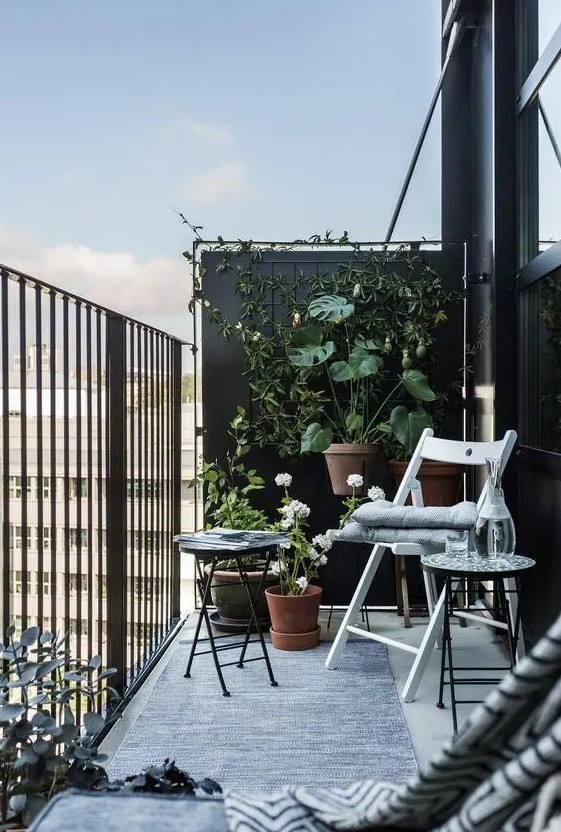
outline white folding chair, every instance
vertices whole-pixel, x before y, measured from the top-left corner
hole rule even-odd
[[[389,544],[384,542],[375,544],[353,597],[338,631],[326,661],[326,668],[336,669],[350,634],[359,635],[411,653],[416,656],[401,697],[406,701],[413,700],[435,644],[440,640],[444,608],[444,590],[438,598],[434,578],[423,571],[425,589],[430,618],[419,648],[371,631],[368,632],[356,626],[358,615],[386,550],[390,549],[395,556],[423,556],[429,552],[423,545],[415,543],[399,543]],[[501,459],[501,473],[506,465],[517,439],[517,433],[512,430],[506,432],[503,440],[490,442],[467,442],[435,438],[432,429],[425,429],[419,441],[393,501],[397,505],[404,505],[410,493],[412,505],[423,507],[422,487],[417,475],[424,459],[470,466],[483,466],[487,458]],[[513,627],[517,616],[517,599],[514,578],[504,579],[510,598],[509,610]],[[505,627],[504,623],[468,612],[456,611],[455,615],[499,627]],[[487,486],[485,485],[479,498],[478,508],[482,505]],[[518,651],[519,658],[525,650],[520,636]]]

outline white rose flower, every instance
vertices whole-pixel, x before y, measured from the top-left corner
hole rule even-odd
[[[320,558],[320,553],[312,546],[310,546],[308,550],[308,556],[314,561]]]
[[[277,561],[275,561],[270,564],[270,569],[272,573],[276,575],[280,575],[281,568],[280,567],[280,563]]]
[[[367,492],[368,497],[372,501],[382,500],[385,499],[385,493],[383,489],[377,486],[372,486]]]
[[[275,478],[275,485],[280,486],[289,487],[292,483],[292,476],[287,473],[278,473]]]
[[[322,554],[316,563],[320,566],[323,566],[327,564],[328,560],[327,556],[324,554]]]
[[[308,586],[308,579],[303,576],[296,580],[296,584],[304,591]]]
[[[283,530],[287,530],[291,528],[293,524],[294,520],[293,514],[285,517],[280,521],[280,525]]]
[[[347,484],[351,487],[355,488],[359,488],[363,486],[364,481],[362,476],[357,474],[350,474],[347,479]]]
[[[327,551],[332,547],[332,542],[328,534],[318,534],[312,538],[312,545]]]

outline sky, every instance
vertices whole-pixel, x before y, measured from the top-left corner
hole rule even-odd
[[[358,239],[383,239],[439,73],[439,0],[95,0],[0,0],[3,72],[0,77],[0,95],[6,119],[0,132],[0,261],[182,336],[187,333],[188,270],[181,253],[193,239],[175,212],[180,211],[203,228],[207,238],[297,239],[330,229]],[[440,236],[440,146],[438,116],[429,136],[394,239]]]
[[[0,97],[5,117],[0,132],[0,261],[185,338],[188,334],[189,274],[182,254],[193,238],[175,213],[181,211],[210,238],[295,239],[330,230],[364,240],[383,239],[439,74],[440,60],[440,0],[0,0],[3,70],[0,76]],[[440,234],[440,119],[436,112],[393,239],[439,238]],[[542,239],[559,235],[561,174],[542,126],[540,148],[541,183],[540,230]],[[543,87],[549,117],[561,137],[561,62]],[[560,21],[559,0],[539,0],[542,48]]]

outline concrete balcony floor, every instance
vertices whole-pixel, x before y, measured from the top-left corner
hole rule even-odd
[[[421,767],[452,734],[452,718],[449,703],[449,691],[445,689],[445,701],[447,706],[444,710],[436,708],[440,668],[441,652],[435,649],[414,701],[410,703],[402,703],[403,711],[418,761]],[[469,622],[467,627],[460,627],[457,619],[452,622],[452,634],[455,665],[506,666],[507,658],[503,643],[496,638],[496,630],[483,624]],[[137,718],[169,659],[169,655],[165,655],[102,743],[101,750],[112,758]],[[428,618],[414,618],[411,629],[404,629],[402,619],[392,612],[371,611],[369,615],[371,628],[392,638],[411,644],[419,644]],[[413,658],[412,654],[393,648],[388,648],[388,657],[398,692],[403,689]],[[320,617],[322,628],[322,640],[333,640],[343,614],[341,610],[335,610],[329,631],[327,627],[327,612],[322,610]],[[476,685],[460,690],[459,698],[480,700],[492,689],[490,685]],[[197,620],[197,614],[193,613],[186,622],[179,638],[188,640]],[[460,725],[474,705],[458,705],[458,713]],[[497,672],[489,672],[489,677],[497,676]],[[301,659],[305,663],[305,653]]]

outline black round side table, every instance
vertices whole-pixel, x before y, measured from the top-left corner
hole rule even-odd
[[[444,605],[441,664],[438,707],[444,709],[443,692],[446,685],[450,686],[450,694],[454,734],[457,732],[457,704],[476,704],[477,700],[461,700],[456,698],[456,685],[495,684],[500,680],[469,676],[456,677],[456,671],[508,671],[515,664],[520,625],[520,603],[516,607],[516,615],[512,618],[510,593],[515,592],[519,600],[522,573],[535,565],[534,559],[521,555],[515,555],[509,558],[488,556],[483,557],[474,552],[469,552],[464,555],[441,553],[421,557],[422,570],[444,579],[446,597]],[[450,625],[450,616],[454,614],[454,601],[459,583],[467,579],[474,582],[492,581],[499,612],[504,616],[507,630],[511,663],[509,667],[454,666]],[[508,578],[515,578],[515,588],[511,590],[505,589],[504,580]],[[448,682],[444,679],[448,672]]]

